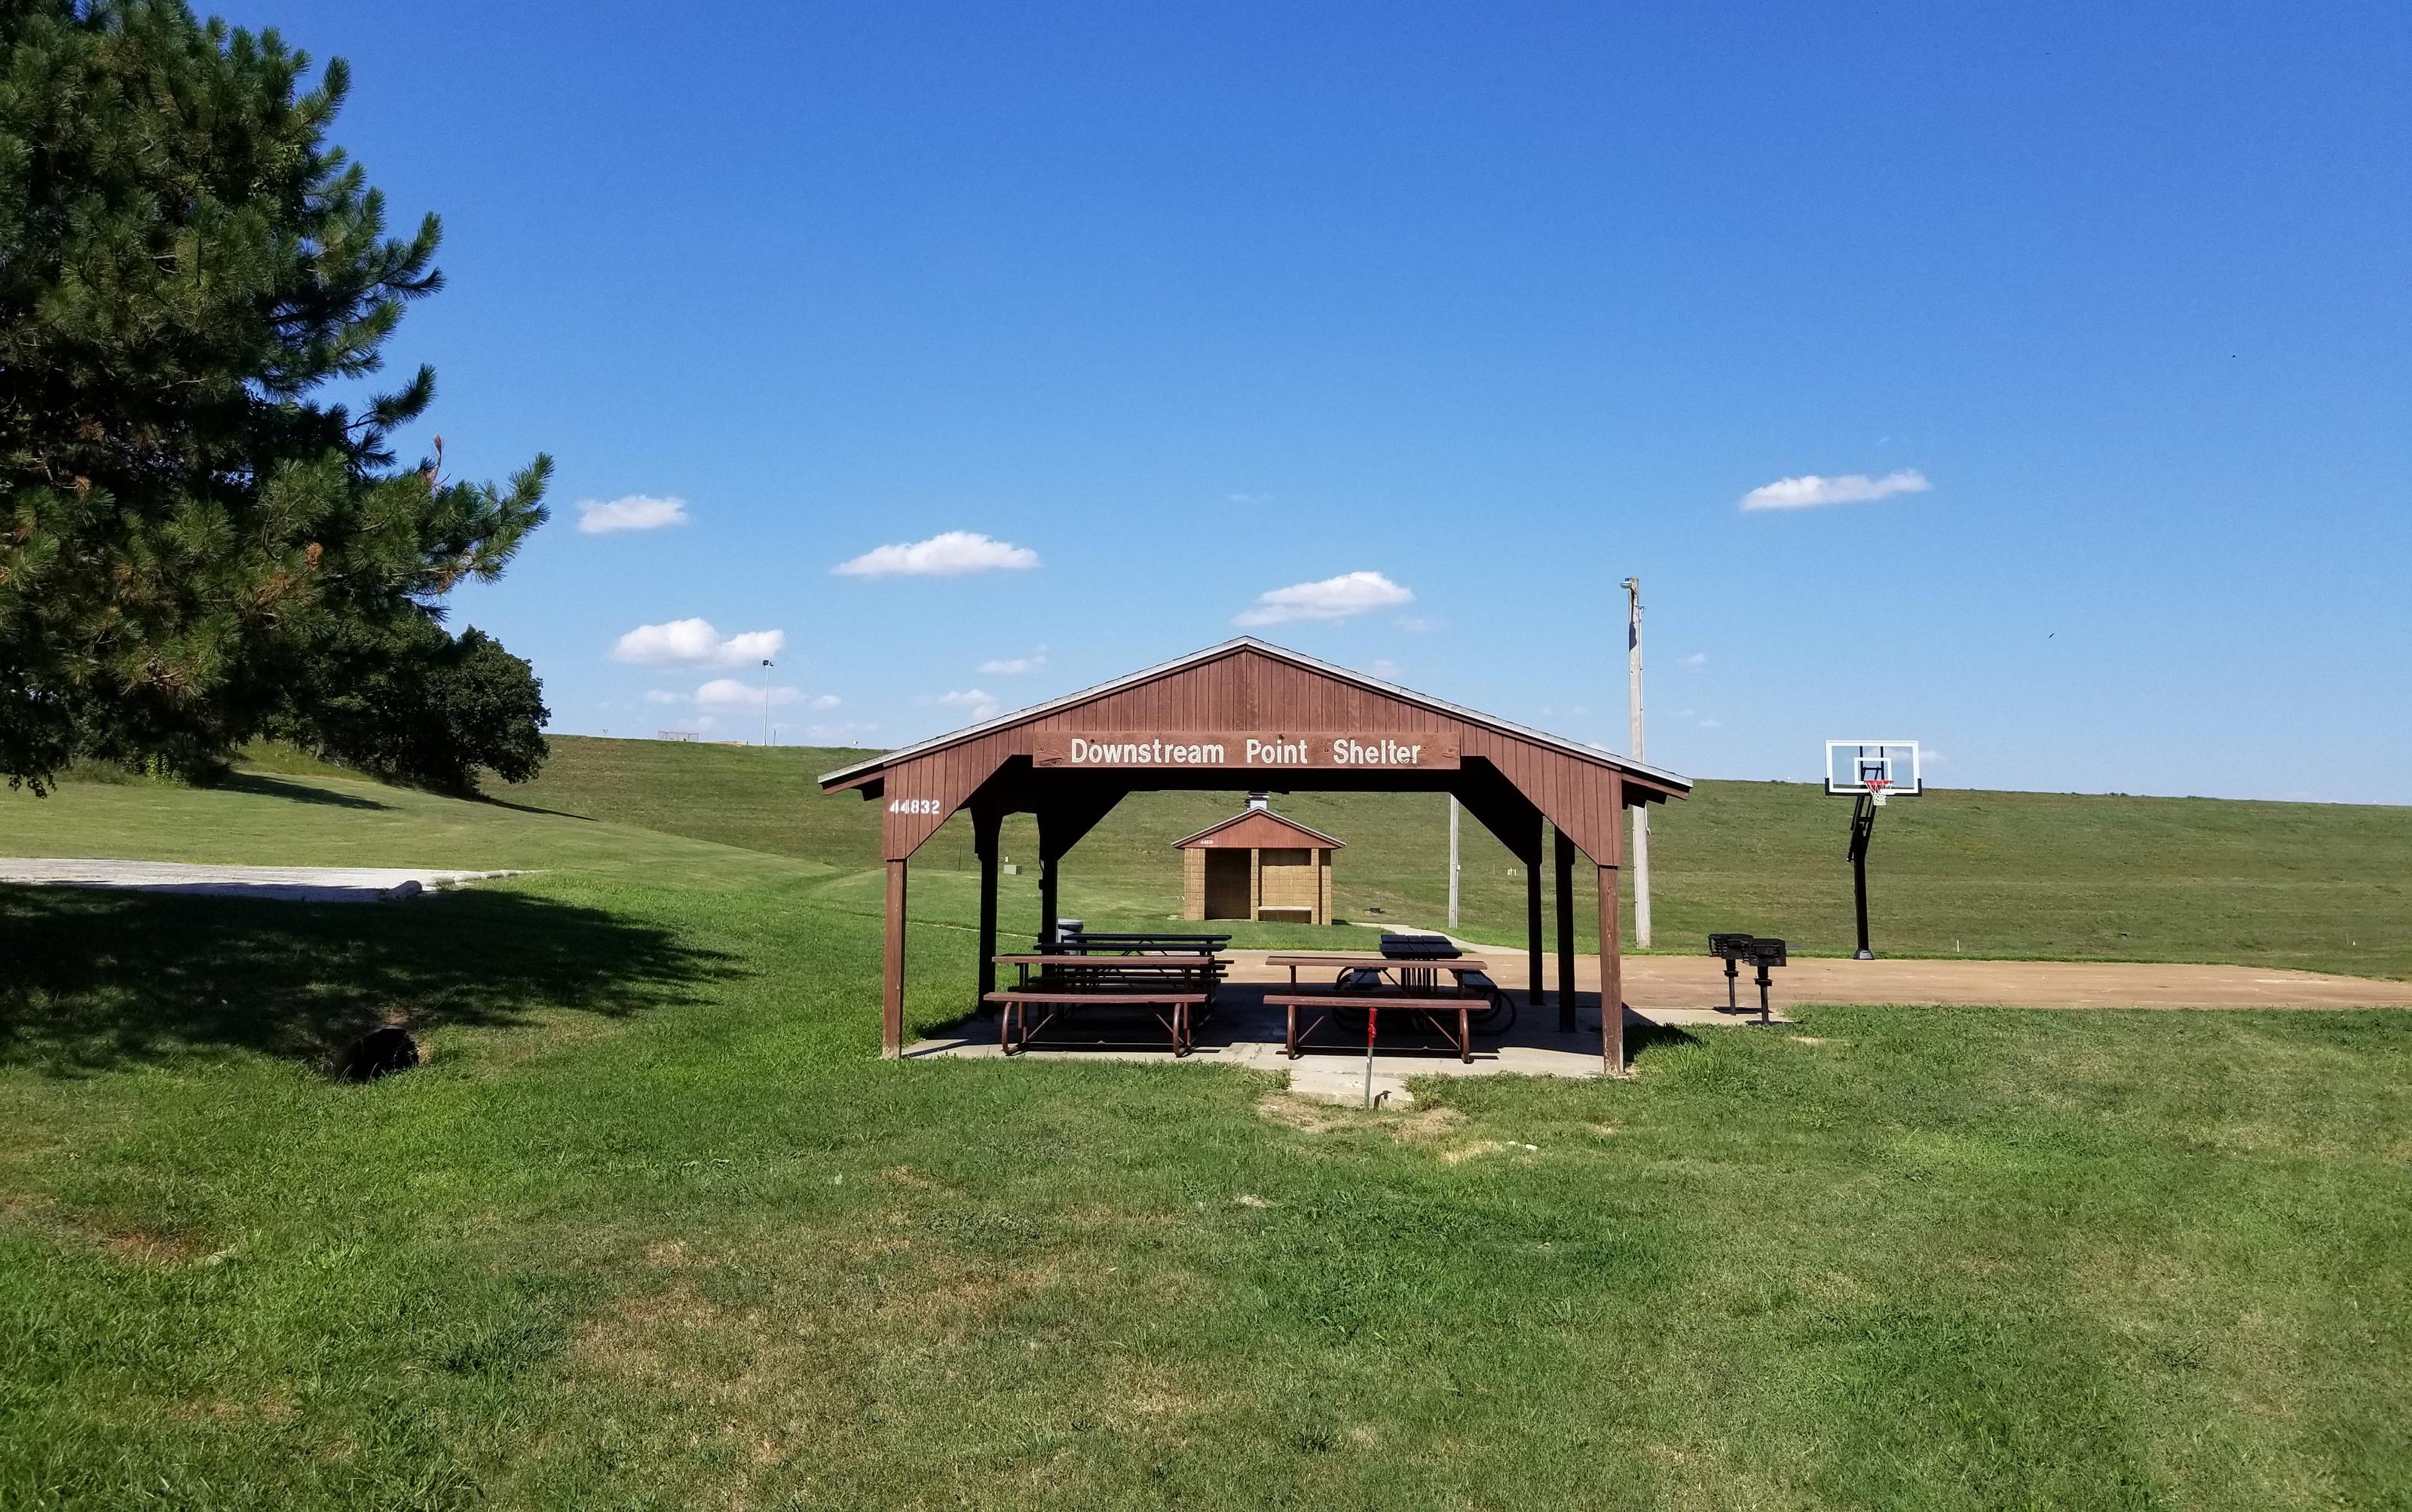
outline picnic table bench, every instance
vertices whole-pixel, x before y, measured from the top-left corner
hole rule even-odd
[[[1141,1007],[1155,1010],[1153,1017],[1169,1032],[1175,1056],[1186,1055],[1194,1046],[1196,1023],[1212,1006],[1214,989],[1228,964],[1216,956],[1190,954],[1113,955],[1052,953],[996,955],[994,962],[1017,967],[1017,986],[986,994],[985,1001],[1000,1007],[1000,1044],[1006,1055],[1019,1053],[1058,1019],[1085,1007]],[[1047,1010],[1035,1026],[1028,1019],[1033,1006]]]
[[[1294,1060],[1302,1054],[1305,1037],[1342,1010],[1365,1012],[1369,1046],[1378,1034],[1379,1017],[1384,1010],[1419,1017],[1459,1051],[1462,1062],[1471,1062],[1472,1016],[1477,1007],[1489,1008],[1490,992],[1466,989],[1463,978],[1487,972],[1488,961],[1478,957],[1407,958],[1374,954],[1278,953],[1267,956],[1267,964],[1289,969],[1289,991],[1267,994],[1265,1002],[1287,1011],[1286,1053]],[[1389,975],[1396,984],[1390,991],[1359,990],[1339,984],[1361,974]],[[1302,989],[1298,983],[1300,970],[1337,969],[1337,979],[1331,989]],[[1443,971],[1453,975],[1452,986],[1444,990],[1437,979]],[[1302,1009],[1316,1014],[1301,1028]]]

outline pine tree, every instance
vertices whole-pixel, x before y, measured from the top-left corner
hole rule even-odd
[[[335,59],[305,92],[310,60],[277,37],[200,22],[173,0],[8,0],[0,7],[0,771],[38,790],[77,756],[199,774],[219,765],[237,743],[272,727],[309,739],[339,722],[363,745],[360,709],[326,706],[337,668],[437,668],[463,653],[440,627],[443,596],[463,578],[494,579],[546,513],[541,502],[552,463],[540,454],[503,488],[442,478],[437,460],[397,468],[390,438],[429,409],[435,381],[428,367],[353,411],[325,391],[372,378],[406,303],[437,291],[435,216],[404,239],[386,235],[384,198],[326,135],[346,94],[347,69]],[[493,747],[542,753],[532,723]],[[531,675],[519,715],[543,718]],[[457,683],[428,670],[421,691]]]

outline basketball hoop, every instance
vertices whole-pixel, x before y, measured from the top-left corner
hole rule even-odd
[[[1918,742],[1831,740],[1826,742],[1825,792],[1829,795],[1854,799],[1850,841],[1846,855],[1852,866],[1858,937],[1857,960],[1874,960],[1869,935],[1865,861],[1877,814],[1895,796],[1915,800],[1923,793]]]

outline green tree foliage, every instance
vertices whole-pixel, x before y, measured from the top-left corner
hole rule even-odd
[[[305,699],[309,719],[274,731],[316,746],[327,756],[383,776],[441,790],[466,791],[481,767],[510,783],[534,777],[549,753],[539,730],[549,714],[528,665],[473,626],[455,639],[423,620],[404,630],[404,644],[372,643],[328,652],[311,670],[324,682]]]
[[[468,765],[521,776],[542,758],[538,688],[523,663],[475,631],[455,640],[441,628],[441,599],[463,578],[495,579],[544,511],[551,462],[541,455],[503,487],[443,479],[435,462],[397,469],[390,437],[428,410],[435,381],[425,366],[388,393],[366,389],[406,303],[439,288],[433,214],[408,239],[387,236],[383,198],[325,135],[345,96],[348,73],[337,59],[306,93],[307,55],[158,0],[7,0],[0,6],[0,771],[38,787],[77,755],[201,773],[248,737],[272,728],[336,750],[386,752],[388,770],[464,781]],[[427,748],[441,729],[471,741],[448,757]],[[332,387],[364,397],[357,412],[327,394]],[[389,713],[403,728],[371,731]]]

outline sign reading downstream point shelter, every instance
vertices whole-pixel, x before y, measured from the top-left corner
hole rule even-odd
[[[1457,739],[1409,732],[1300,734],[1284,732],[1243,734],[1192,732],[1042,735],[1035,743],[1032,762],[1039,768],[1201,768],[1264,771],[1311,769],[1374,770],[1456,770],[1461,763]]]

